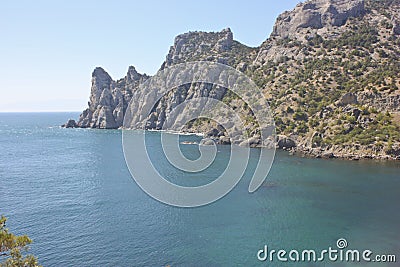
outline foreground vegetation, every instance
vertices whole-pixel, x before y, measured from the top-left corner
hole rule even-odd
[[[27,235],[17,236],[12,233],[6,228],[6,223],[7,219],[3,215],[0,219],[0,267],[39,267],[37,259],[32,255],[24,255],[28,251],[29,247],[28,245],[32,243],[32,241]]]

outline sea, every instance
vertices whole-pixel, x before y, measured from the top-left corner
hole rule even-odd
[[[248,187],[260,150],[251,149],[250,160],[244,176],[232,191],[216,202],[197,208],[182,208],[166,205],[147,195],[135,182],[126,165],[123,152],[121,130],[75,129],[66,129],[59,127],[70,118],[77,118],[80,113],[0,113],[0,214],[8,217],[7,228],[17,235],[27,234],[33,241],[28,252],[37,255],[40,265],[48,266],[400,266],[400,162],[327,160],[292,156],[282,151],[277,151],[272,167],[263,185],[254,193],[248,193]],[[319,251],[338,248],[338,240],[345,241],[345,249],[364,251],[369,249],[373,255],[397,255],[395,263],[329,260],[327,256],[321,261],[300,262],[288,259],[288,253],[293,250],[301,251],[312,250]],[[229,146],[217,146],[217,163],[211,169],[196,175],[178,171],[166,163],[164,154],[155,148],[148,151],[154,162],[160,162],[157,170],[186,185],[206,184],[215,178],[213,174],[222,172],[229,155]],[[194,158],[198,157],[199,150],[197,145],[181,145],[185,155]],[[276,253],[262,261],[266,246],[268,255],[271,250],[285,250],[288,261],[279,260]],[[182,141],[198,142],[199,136],[180,136]],[[161,133],[151,132],[145,137],[151,140],[158,140]]]

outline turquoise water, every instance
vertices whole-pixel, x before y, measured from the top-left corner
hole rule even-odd
[[[322,250],[335,245],[338,238],[346,238],[351,249],[369,249],[377,253],[397,255],[397,264],[368,264],[368,266],[399,266],[400,250],[400,164],[392,162],[383,163],[368,161],[352,162],[336,160],[309,159],[293,157],[278,151],[274,164],[265,184],[253,194],[248,194],[247,189],[258,151],[254,148],[248,172],[235,189],[223,199],[205,207],[188,209],[171,207],[160,203],[147,196],[134,182],[125,164],[121,144],[121,132],[117,130],[64,129],[57,127],[69,118],[76,118],[78,113],[50,113],[0,114],[0,212],[9,218],[8,227],[18,234],[28,234],[34,241],[30,249],[44,266],[279,266],[284,264],[257,261],[256,253],[266,245],[274,249],[311,249]],[[213,173],[219,172],[229,156],[228,147],[219,147],[216,170],[195,176],[186,176],[167,165],[156,148],[150,154],[155,159],[160,156],[158,168],[183,184],[204,184],[213,179]],[[186,145],[183,152],[194,159],[198,153],[196,146]],[[303,264],[309,266],[332,266],[330,262]],[[337,263],[333,266],[354,266],[349,263]],[[152,133],[148,138],[158,139],[158,133]],[[188,140],[196,137],[181,137]]]

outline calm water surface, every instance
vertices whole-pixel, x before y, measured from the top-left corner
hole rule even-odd
[[[272,169],[263,187],[253,194],[247,192],[252,169],[256,163],[258,149],[253,150],[249,168],[244,178],[232,192],[218,202],[201,208],[185,209],[167,206],[154,200],[141,191],[131,177],[124,160],[121,143],[121,130],[61,129],[57,127],[69,118],[76,118],[78,113],[0,113],[0,212],[9,218],[8,227],[18,234],[28,234],[34,241],[30,249],[45,266],[281,266],[278,262],[258,262],[256,252],[266,244],[273,249],[311,249],[320,250],[336,246],[337,238],[346,238],[351,249],[370,249],[376,253],[397,254],[398,262],[389,266],[400,266],[400,164],[392,162],[381,163],[370,161],[352,162],[337,160],[308,159],[290,156],[278,152]],[[169,166],[156,148],[151,151],[151,157],[157,161],[159,171],[184,184],[198,185],[210,182],[215,173],[221,172],[229,156],[228,147],[219,147],[217,161],[212,170],[195,175],[186,175]],[[187,145],[182,148],[188,156],[197,157],[197,146]],[[333,266],[329,262],[316,263],[310,266]],[[158,140],[159,133],[151,133],[148,138]],[[354,264],[336,263],[334,266],[354,266]],[[370,264],[367,266],[387,266],[384,264]],[[190,141],[196,137],[181,137]]]

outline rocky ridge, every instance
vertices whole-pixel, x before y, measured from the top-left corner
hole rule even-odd
[[[122,126],[125,111],[131,99],[134,89],[142,82],[149,78],[144,74],[139,74],[133,66],[129,66],[127,74],[122,80],[114,81],[104,69],[100,67],[95,68],[92,74],[90,101],[88,103],[88,108],[82,112],[76,126],[83,128],[93,128],[114,129]],[[74,124],[70,122],[64,126],[67,127]]]
[[[276,142],[277,147],[312,156],[329,158],[336,157],[356,159],[365,158],[400,158],[400,75],[400,52],[399,19],[400,1],[396,0],[312,0],[297,5],[292,11],[285,12],[278,17],[271,37],[257,48],[250,48],[234,40],[230,29],[225,29],[220,32],[190,32],[177,36],[161,68],[189,61],[206,60],[229,65],[243,72],[254,80],[269,100],[274,114],[278,134]],[[266,145],[259,138],[255,123],[245,104],[228,90],[207,84],[184,85],[162,98],[146,121],[146,129],[159,129],[175,105],[199,96],[208,96],[224,102],[235,108],[246,122],[249,139],[230,140],[223,129],[212,121],[199,120],[187,125],[185,130],[191,132],[201,132],[223,144],[240,143],[256,146]],[[145,81],[149,76],[137,73],[134,67],[129,67],[126,77],[115,82],[101,67],[93,71],[91,94],[87,109],[82,113],[77,123],[68,122],[65,127],[120,128],[126,108],[139,83]]]

